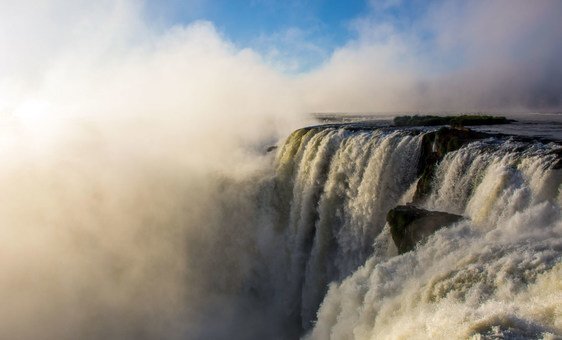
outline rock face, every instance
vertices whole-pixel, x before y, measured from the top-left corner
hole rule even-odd
[[[459,128],[452,128],[444,127],[436,131],[428,133],[424,135],[422,141],[420,158],[418,166],[418,176],[420,176],[413,200],[414,203],[418,203],[424,199],[431,191],[431,182],[434,176],[435,169],[438,162],[444,157],[446,153],[460,149],[464,145],[470,142],[490,137],[491,135],[467,129]]]
[[[274,151],[279,147],[275,145],[274,145],[272,146],[267,147],[266,152],[267,153]]]
[[[413,250],[415,246],[418,242],[422,241],[437,230],[452,224],[462,219],[462,216],[436,211],[430,211],[417,208],[411,205],[398,206],[390,210],[387,215],[387,221],[390,225],[392,238],[400,254]]]
[[[557,156],[557,161],[553,163],[552,169],[557,170],[562,169],[562,148],[560,148],[556,150],[551,153]]]

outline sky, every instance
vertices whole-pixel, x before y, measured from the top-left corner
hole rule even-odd
[[[164,76],[157,72],[157,64],[177,71],[165,81],[172,88],[179,86],[196,87],[209,102],[225,100],[217,97],[222,91],[241,90],[230,86],[237,81],[215,82],[213,71],[231,63],[224,72],[225,79],[239,79],[247,84],[247,92],[242,97],[268,89],[255,103],[268,101],[290,112],[517,111],[560,111],[562,107],[561,23],[562,3],[556,0],[498,0],[492,1],[422,0],[314,0],[300,1],[250,0],[246,1],[206,0],[103,0],[94,2],[57,0],[0,0],[0,49],[5,52],[0,57],[0,114],[11,114],[31,107],[37,112],[54,102],[53,94],[59,97],[61,87],[97,89],[94,93],[115,93],[121,89],[150,92],[151,102],[176,101],[176,108],[190,108],[193,103],[161,93],[160,89],[148,89],[147,78]],[[135,78],[136,86],[112,83],[102,82],[112,77]],[[232,75],[237,67],[261,70],[247,75]],[[93,109],[88,103],[75,101],[75,105]],[[201,79],[194,79],[188,74],[202,72]],[[264,116],[276,119],[283,115],[276,114]],[[278,93],[285,95],[280,106]],[[96,107],[98,113],[109,108]],[[247,105],[246,101],[232,105]]]
[[[219,31],[228,39],[238,45],[253,48],[285,67],[284,71],[297,72],[307,71],[317,66],[328,57],[332,51],[356,36],[352,26],[354,19],[360,16],[367,10],[369,5],[363,0],[338,1],[334,0],[284,1],[263,0],[237,1],[218,0],[214,1],[190,1],[168,0],[167,1],[149,3],[149,15],[153,16],[166,25],[184,25],[197,20],[206,20],[214,23]]]

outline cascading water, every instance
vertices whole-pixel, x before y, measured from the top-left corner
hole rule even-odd
[[[385,133],[381,131],[353,132],[335,129],[311,129],[294,132],[278,155],[277,166],[277,189],[281,217],[279,230],[283,233],[285,252],[284,262],[274,268],[286,268],[287,280],[279,279],[281,295],[287,298],[287,309],[304,329],[309,329],[316,317],[316,311],[326,292],[328,283],[344,279],[365,261],[373,251],[372,243],[384,225],[385,214],[397,201],[415,179],[415,164],[419,146],[419,136],[410,136],[402,132]]]
[[[475,141],[447,154],[436,165],[430,192],[414,202],[418,207],[462,215],[465,219],[438,231],[412,251],[398,255],[385,220],[387,212],[397,205],[412,201],[415,195],[419,161],[424,133],[412,130],[364,129],[329,126],[303,129],[293,133],[278,152],[270,209],[273,221],[276,246],[262,241],[260,252],[267,263],[261,277],[268,277],[267,284],[276,308],[285,322],[296,329],[289,335],[303,334],[312,339],[447,338],[548,337],[562,334],[562,215],[561,211],[562,171],[559,167],[559,145],[494,138]]]
[[[341,124],[295,130],[275,155],[249,153],[232,158],[252,161],[248,168],[211,171],[155,156],[115,152],[108,156],[105,149],[94,148],[86,157],[78,157],[86,144],[68,145],[50,155],[23,153],[4,165],[0,178],[4,193],[0,210],[4,226],[1,287],[5,292],[0,331],[0,339],[295,339],[362,339],[555,338],[562,334],[562,167],[560,143],[537,142],[451,129],[439,136],[439,131]],[[410,202],[429,213],[447,212],[456,220],[405,247],[396,240],[396,224],[390,216]],[[114,143],[111,148],[126,150],[130,144]]]

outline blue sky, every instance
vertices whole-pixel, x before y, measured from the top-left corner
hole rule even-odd
[[[367,11],[368,3],[363,0],[306,0],[302,1],[292,0],[281,1],[277,0],[250,0],[246,1],[232,0],[193,1],[167,0],[164,5],[160,2],[151,4],[150,10],[161,16],[170,24],[187,24],[196,20],[207,20],[213,22],[219,30],[235,43],[243,44],[249,44],[261,35],[270,35],[292,28],[297,28],[313,32],[316,38],[320,38],[335,44],[341,44],[350,38],[349,22]]]
[[[356,24],[358,20],[367,19],[375,23],[391,24],[396,30],[409,32],[433,1],[410,0],[406,2],[397,0],[293,0],[210,0],[167,0],[148,2],[148,15],[166,26],[175,25],[187,25],[198,20],[210,21],[225,38],[241,48],[253,48],[273,64],[278,63],[277,67],[292,74],[307,71],[316,67],[329,58],[333,51],[356,39],[358,35]],[[426,36],[423,31],[418,30],[414,33],[426,43],[430,42],[430,36]]]
[[[164,68],[190,69],[185,78],[204,69],[211,73],[198,78],[213,79],[215,70],[231,64],[219,77],[239,69],[266,70],[271,75],[255,82],[261,86],[278,77],[289,83],[278,86],[295,92],[286,95],[309,106],[301,111],[338,110],[358,111],[426,109],[477,109],[535,107],[559,107],[562,102],[562,67],[560,62],[562,31],[562,0],[502,0],[480,1],[448,0],[288,0],[284,1],[266,0],[129,0],[92,2],[88,0],[43,0],[40,7],[35,1],[0,2],[0,50],[11,51],[0,56],[0,93],[3,79],[6,89],[14,93],[13,77],[21,79],[20,83],[36,86],[54,69],[65,69],[77,63],[114,64],[119,61],[128,66],[131,59],[145,61],[150,65],[162,63]]]
[[[167,25],[186,25],[194,21],[201,20],[211,21],[223,36],[241,48],[248,47],[258,51],[273,63],[277,60],[286,64],[281,66],[290,72],[306,71],[317,66],[329,57],[335,49],[356,38],[357,33],[353,26],[354,21],[367,15],[378,16],[383,20],[388,20],[394,17],[402,20],[412,18],[415,6],[375,6],[364,0],[300,0],[250,0],[246,1],[220,0],[207,1],[203,0],[182,1],[178,0],[167,0],[163,2],[149,3],[149,15],[162,21]]]

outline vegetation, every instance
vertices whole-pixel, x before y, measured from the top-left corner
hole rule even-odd
[[[437,126],[441,125],[462,126],[490,125],[507,124],[514,121],[505,117],[485,115],[478,115],[443,116],[424,115],[404,116],[399,116],[394,118],[394,125],[399,126]]]

